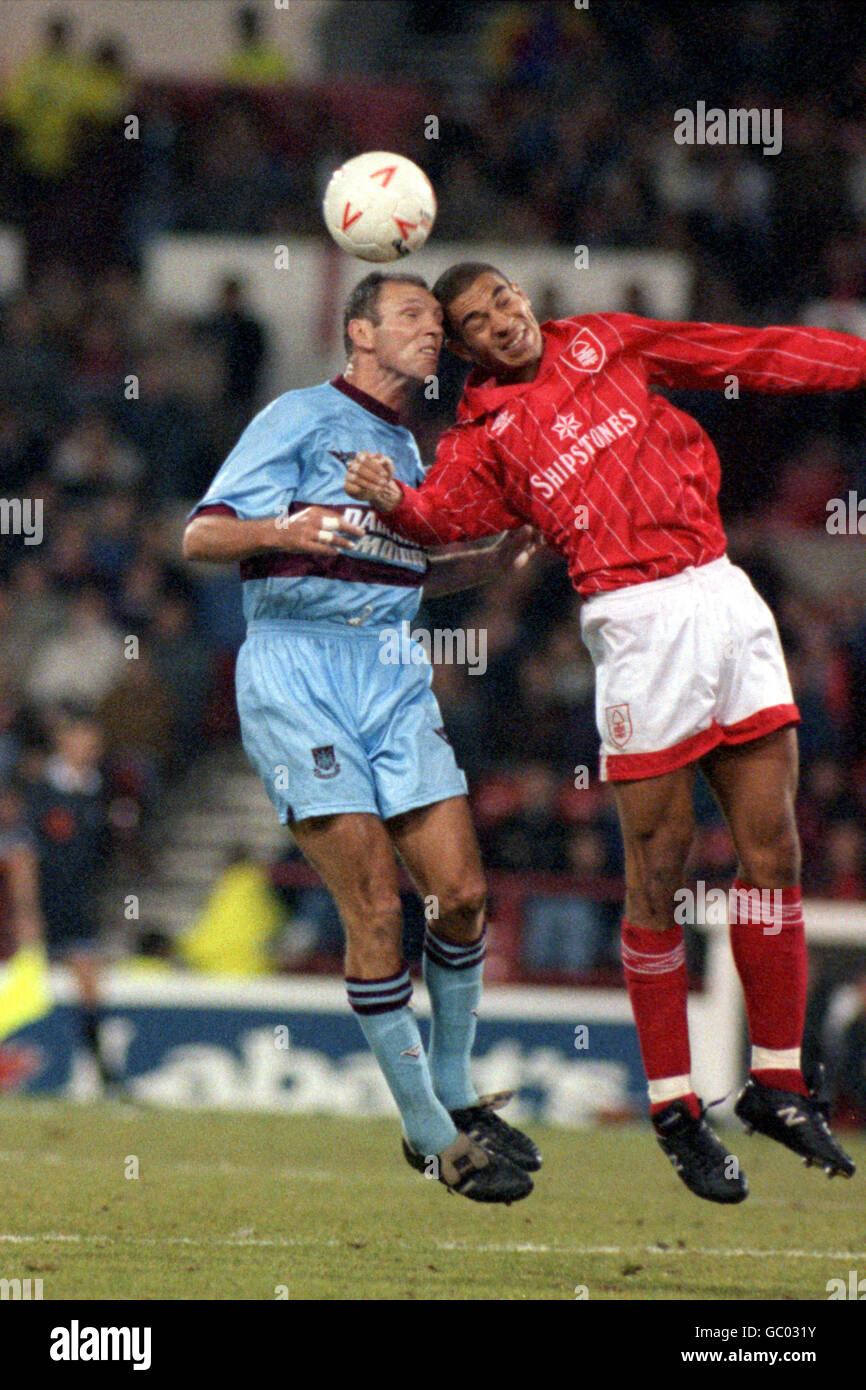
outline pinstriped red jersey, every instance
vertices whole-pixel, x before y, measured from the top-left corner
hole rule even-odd
[[[721,324],[653,321],[620,312],[585,315],[542,325],[545,352],[532,382],[502,385],[473,373],[466,385],[455,424],[442,436],[434,465],[419,490],[402,484],[402,501],[388,516],[389,525],[425,546],[484,537],[528,523],[540,529],[547,543],[567,557],[572,583],[584,595],[661,578],[721,557],[727,546],[717,502],[721,468],[714,446],[701,426],[652,387],[723,389],[736,377],[738,389],[777,393],[836,390],[860,386],[866,378],[866,341],[828,330],[796,327],[747,328]]]

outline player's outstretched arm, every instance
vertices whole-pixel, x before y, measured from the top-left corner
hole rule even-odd
[[[512,567],[519,569],[526,565],[542,543],[535,529],[527,524],[496,538],[493,543],[482,547],[467,545],[452,553],[428,555],[429,567],[423,590],[424,598],[435,597],[479,585],[488,581],[501,572]]]
[[[431,546],[482,539],[519,527],[526,518],[512,511],[505,498],[502,486],[486,466],[488,461],[473,439],[464,435],[458,440],[455,430],[450,430],[440,440],[435,463],[419,488],[411,488],[391,477],[391,461],[381,455],[359,453],[348,463],[344,488],[349,496],[370,502],[378,512],[388,517],[388,526],[417,544]]]
[[[348,548],[364,534],[363,529],[349,522],[331,509],[311,505],[293,514],[245,521],[223,513],[203,513],[193,518],[186,527],[183,539],[183,554],[185,559],[217,563],[232,563],[269,550],[324,556],[333,556]]]
[[[742,389],[775,394],[852,389],[866,384],[866,344],[862,339],[830,330],[796,325],[752,327],[716,323],[655,321],[626,314],[604,314],[599,318],[616,331],[623,343],[639,352],[652,383],[674,388],[695,389],[726,389],[734,377]]]

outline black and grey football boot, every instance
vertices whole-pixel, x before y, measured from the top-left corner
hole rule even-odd
[[[458,1129],[490,1152],[501,1154],[526,1172],[535,1172],[542,1167],[542,1156],[537,1146],[528,1136],[505,1121],[495,1113],[513,1098],[514,1092],[501,1092],[481,1097],[474,1105],[450,1112],[451,1117]]]
[[[707,1200],[725,1204],[740,1203],[748,1194],[748,1185],[745,1175],[741,1173],[738,1159],[727,1151],[706,1120],[706,1109],[702,1108],[699,1118],[694,1118],[685,1100],[676,1100],[654,1116],[652,1121],[659,1144],[684,1184],[696,1195]]]
[[[464,1133],[459,1133],[454,1141],[438,1155],[426,1156],[416,1151],[403,1136],[402,1143],[404,1156],[412,1168],[430,1177],[435,1177],[450,1190],[477,1202],[510,1204],[528,1196],[533,1189],[533,1183],[527,1173],[513,1164],[503,1155],[483,1148]]]
[[[808,1096],[767,1086],[751,1076],[735,1104],[735,1113],[745,1126],[748,1133],[756,1131],[784,1145],[800,1156],[806,1166],[819,1165],[830,1178],[836,1175],[853,1176],[856,1170],[855,1165],[835,1139],[829,1127],[829,1105],[818,1097],[823,1078],[822,1072]]]

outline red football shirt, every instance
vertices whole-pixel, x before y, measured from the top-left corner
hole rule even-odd
[[[566,556],[573,584],[584,595],[661,578],[720,557],[727,547],[717,502],[721,468],[714,446],[700,425],[651,387],[724,389],[735,377],[738,389],[777,393],[840,390],[866,382],[866,341],[828,330],[796,327],[747,328],[721,324],[654,321],[622,313],[600,313],[543,324],[544,353],[534,381],[504,386],[473,372],[466,385],[455,424],[441,437],[435,463],[420,489],[405,487],[400,505],[388,515],[389,524],[412,540],[428,545],[485,537],[529,522],[540,530],[548,544]]]

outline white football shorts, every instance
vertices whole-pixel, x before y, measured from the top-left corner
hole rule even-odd
[[[725,556],[667,578],[590,596],[581,607],[581,631],[595,667],[596,721],[601,739],[600,772],[601,780],[631,780],[670,772],[698,759],[720,744],[740,744],[799,721],[774,616],[745,573]]]

